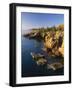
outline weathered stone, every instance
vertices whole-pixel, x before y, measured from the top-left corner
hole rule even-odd
[[[31,52],[31,55],[33,59],[37,61],[41,58],[45,58],[43,57],[45,56],[39,53],[38,54],[34,53]]]
[[[58,62],[50,64],[47,64],[47,68],[50,69],[56,70],[62,68],[63,66],[63,64]]]
[[[36,62],[38,66],[39,65],[43,65],[47,64],[47,60],[42,58],[40,59]]]

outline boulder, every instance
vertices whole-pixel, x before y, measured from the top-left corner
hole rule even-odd
[[[47,68],[50,69],[56,70],[62,68],[63,66],[63,64],[59,62],[54,62],[56,63],[48,64],[47,63]]]
[[[46,65],[47,64],[47,60],[42,58],[40,59],[36,62],[38,66],[39,65]]]

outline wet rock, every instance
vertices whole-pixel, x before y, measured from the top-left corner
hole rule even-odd
[[[64,58],[64,39],[61,47],[59,47],[59,51],[62,55]]]
[[[63,66],[63,64],[58,62],[50,64],[47,64],[47,68],[50,69],[56,70],[62,68]]]
[[[47,60],[42,58],[40,59],[36,62],[38,66],[39,65],[43,65],[42,66],[47,64]]]
[[[31,55],[33,59],[33,61],[34,59],[37,64],[38,65],[42,65],[42,66],[46,64],[47,64],[47,60],[45,59],[44,55],[40,54],[41,53],[35,54],[36,53],[31,53]]]
[[[33,59],[37,61],[41,58],[45,58],[45,56],[39,53],[38,54],[31,52],[31,55]]]

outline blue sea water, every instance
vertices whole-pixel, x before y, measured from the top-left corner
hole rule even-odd
[[[21,73],[22,77],[26,77],[39,76],[49,76],[60,75],[64,75],[64,68],[62,68],[58,70],[55,71],[51,69],[48,69],[42,66],[38,66],[34,60],[33,61],[32,57],[30,53],[32,52],[44,54],[46,55],[46,59],[48,59],[48,63],[56,62],[57,60],[57,62],[60,61],[60,58],[53,58],[49,56],[48,58],[46,54],[46,53],[43,52],[41,48],[43,48],[43,42],[41,41],[39,41],[32,39],[27,38],[22,36],[21,43],[21,48],[22,52],[21,50],[22,62],[22,66],[21,64],[22,68],[21,66],[22,71],[21,69],[22,72]]]

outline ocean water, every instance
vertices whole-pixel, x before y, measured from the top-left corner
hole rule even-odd
[[[62,59],[58,58],[54,58],[49,56],[48,58],[46,54],[46,53],[43,52],[41,48],[43,48],[43,42],[41,41],[39,41],[32,39],[27,38],[22,36],[21,41],[21,51],[22,49],[21,53],[22,59],[21,57],[22,61],[21,65],[22,63],[21,67],[22,71],[21,69],[22,72],[21,73],[22,77],[32,77],[37,76],[35,77],[40,76],[51,76],[60,75],[64,75],[64,68],[59,69],[54,71],[55,70],[49,69],[45,68],[47,67],[42,66],[38,66],[34,60],[33,61],[32,57],[30,53],[32,52],[44,54],[46,55],[46,59],[48,59],[48,63],[58,62]]]

